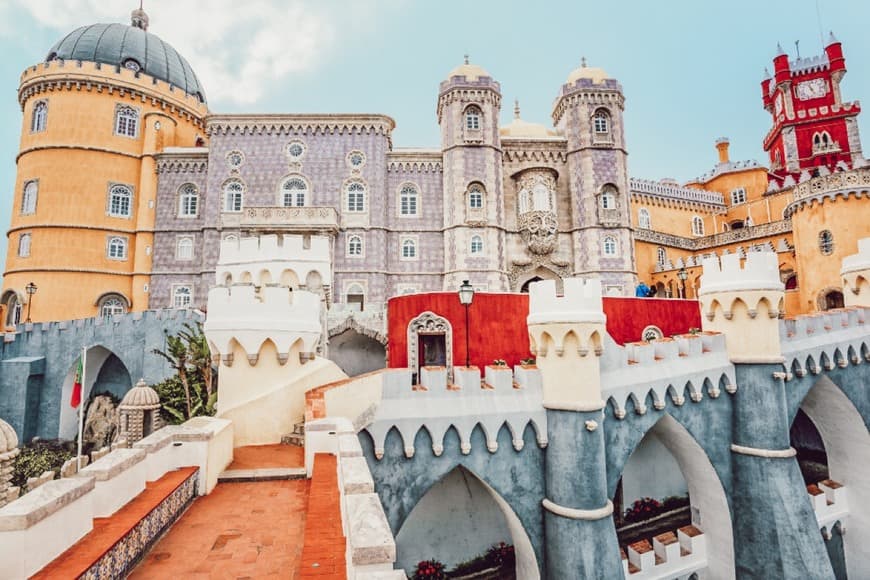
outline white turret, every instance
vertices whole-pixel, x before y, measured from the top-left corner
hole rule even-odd
[[[858,253],[844,257],[842,264],[841,274],[843,281],[845,306],[859,306],[870,307],[870,238],[863,238],[858,241]]]

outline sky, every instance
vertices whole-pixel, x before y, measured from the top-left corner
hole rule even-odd
[[[709,171],[716,161],[715,138],[730,137],[732,159],[765,161],[760,142],[770,126],[770,117],[761,107],[760,84],[765,66],[771,68],[778,41],[793,58],[797,40],[802,57],[819,55],[831,29],[843,44],[848,72],[842,84],[844,100],[870,99],[870,35],[866,33],[870,4],[867,0],[739,0],[724,2],[701,0],[565,0],[144,0],[151,22],[149,30],[174,46],[190,63],[204,85],[212,112],[279,113],[350,112],[385,113],[396,119],[393,147],[438,147],[439,133],[435,113],[438,84],[467,54],[502,85],[502,125],[512,120],[514,99],[519,99],[523,120],[549,125],[553,101],[561,85],[583,57],[621,82],[626,97],[624,119],[631,177],[652,179],[673,178],[683,182]],[[127,22],[136,0],[0,0],[0,157],[0,224],[9,225],[21,121],[16,89],[24,68],[42,61],[52,45],[75,27],[96,22]],[[859,124],[866,140],[870,126],[866,114]],[[0,239],[0,255],[5,256],[5,238]]]

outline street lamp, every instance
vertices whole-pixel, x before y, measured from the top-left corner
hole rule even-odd
[[[34,296],[38,289],[37,284],[31,282],[26,285],[25,290],[28,295],[28,299],[26,323],[31,323],[31,307]]]
[[[686,297],[686,281],[689,275],[685,267],[684,266],[677,272],[677,276],[681,282],[682,292],[682,298],[685,299]]]
[[[466,354],[466,368],[470,366],[469,341],[469,307],[472,303],[475,290],[470,284],[468,280],[464,280],[458,291],[460,303],[465,307],[465,332]]]

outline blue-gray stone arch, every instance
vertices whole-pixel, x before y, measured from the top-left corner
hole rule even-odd
[[[543,509],[541,503],[544,497],[544,451],[537,444],[536,427],[529,422],[524,428],[522,435],[522,449],[518,451],[514,448],[511,431],[506,424],[502,424],[497,435],[498,449],[495,453],[488,452],[483,428],[475,427],[471,435],[471,452],[467,455],[462,454],[459,434],[453,426],[444,435],[442,453],[437,457],[432,450],[432,440],[428,430],[423,425],[414,436],[414,455],[406,458],[405,443],[397,429],[392,427],[385,438],[383,458],[375,459],[373,440],[366,430],[360,432],[359,438],[379,495],[394,535],[398,532],[413,509],[431,488],[458,467],[462,467],[476,477],[507,505],[515,515],[532,548],[540,576],[544,576],[543,549]]]

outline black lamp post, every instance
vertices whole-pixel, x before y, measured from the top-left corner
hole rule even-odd
[[[681,296],[684,300],[686,297],[686,281],[688,277],[688,273],[685,267],[681,267],[681,269],[677,273],[677,277],[681,280],[682,296]]]
[[[475,291],[468,280],[464,280],[458,291],[460,303],[465,307],[465,332],[466,354],[466,368],[470,366],[469,341],[469,308],[472,302]]]
[[[38,289],[37,284],[31,282],[26,285],[25,290],[28,295],[28,299],[26,323],[31,323],[31,307],[34,296]]]

